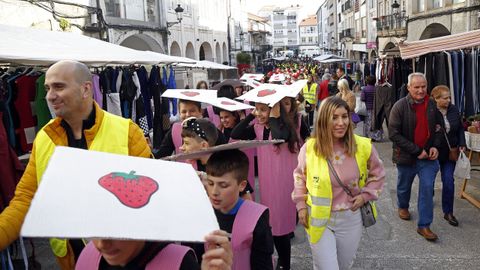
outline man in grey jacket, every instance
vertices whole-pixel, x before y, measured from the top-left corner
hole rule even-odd
[[[437,235],[430,230],[430,225],[433,220],[433,198],[435,177],[439,169],[439,165],[437,160],[438,154],[437,146],[441,143],[440,125],[441,121],[434,101],[429,99],[427,92],[427,82],[423,73],[411,73],[408,78],[408,95],[395,103],[389,117],[389,136],[393,144],[393,162],[396,163],[398,175],[397,186],[398,212],[400,219],[410,220],[409,204],[413,180],[417,174],[419,178],[418,208],[419,218],[417,225],[417,232],[427,240],[434,241],[438,239]]]

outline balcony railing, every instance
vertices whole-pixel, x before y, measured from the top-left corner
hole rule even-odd
[[[340,40],[347,38],[353,39],[354,35],[354,29],[352,28],[347,28],[349,29],[344,29],[343,31],[339,33],[339,36]]]
[[[406,35],[406,31],[407,17],[403,15],[395,14],[391,14],[393,15],[382,16],[377,19],[377,32],[378,36],[397,36]]]
[[[346,1],[343,5],[342,3],[342,13],[344,13],[348,11],[352,8],[352,0],[350,0]]]

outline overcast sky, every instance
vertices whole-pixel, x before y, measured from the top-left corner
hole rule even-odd
[[[323,1],[324,0],[302,0],[304,1],[296,0],[247,0],[247,7],[248,11],[254,14],[264,6],[267,5],[275,5],[279,7],[286,7],[286,6],[299,4],[303,7],[300,12],[300,18],[302,19],[310,15],[314,15]]]

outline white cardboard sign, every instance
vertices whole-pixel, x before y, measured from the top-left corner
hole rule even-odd
[[[273,82],[278,81],[278,82],[285,81],[286,77],[283,73],[278,73],[280,74],[275,74],[270,77],[269,82]]]
[[[254,79],[247,79],[245,82],[247,85],[253,88],[256,88],[260,86],[262,84]]]
[[[211,205],[202,184],[193,168],[189,164],[111,154],[65,147],[56,147],[25,219],[21,232],[24,237],[94,238],[129,239],[157,241],[189,241],[202,242],[205,235],[219,227]]]
[[[260,103],[267,104],[272,107],[284,97],[292,94],[291,89],[284,85],[272,84],[262,84],[256,88],[251,90],[243,95],[237,98],[237,99]]]
[[[245,73],[245,75],[244,73],[240,79],[241,80],[255,80],[260,81],[264,76],[264,74],[257,74]]]
[[[284,140],[274,139],[276,140],[248,140],[238,141],[212,147],[198,151],[190,153],[182,153],[170,156],[163,158],[165,160],[173,160],[178,161],[192,159],[197,159],[206,155],[207,154],[211,154],[215,152],[227,150],[238,149],[246,149],[259,147],[267,145],[284,143]]]
[[[292,97],[296,97],[304,87],[306,85],[307,85],[308,80],[299,80],[297,81],[296,81],[290,85],[286,86],[289,88],[289,94],[286,96]]]
[[[214,100],[210,102],[213,106],[229,111],[233,112],[234,111],[250,109],[254,109],[255,107],[245,103],[236,101],[225,97],[221,97]]]
[[[162,97],[169,98],[174,98],[193,101],[206,103],[210,103],[212,99],[216,99],[217,97],[217,90],[209,90],[187,89],[167,89],[162,95]]]

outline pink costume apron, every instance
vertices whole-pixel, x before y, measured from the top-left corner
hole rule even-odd
[[[177,154],[181,153],[180,147],[183,145],[181,133],[182,133],[182,123],[180,122],[176,122],[172,125],[171,130],[171,135],[175,150],[175,154]]]
[[[245,199],[237,213],[232,229],[232,238],[231,240],[233,252],[233,265],[232,270],[251,270],[251,265],[250,259],[251,251],[251,247],[253,240],[253,232],[258,221],[261,216],[267,209],[265,206]]]
[[[296,226],[296,208],[291,198],[291,194],[294,188],[293,172],[297,165],[297,159],[298,153],[291,153],[286,142],[278,146],[272,145],[257,147],[258,170],[260,197],[260,202],[269,208],[270,212],[270,224],[272,228],[272,234],[275,236],[285,235],[294,231]],[[254,127],[256,135],[256,139],[263,140],[264,125],[256,123]],[[268,138],[271,139],[271,133]]]
[[[180,269],[183,260],[190,248],[174,244],[169,244],[160,251],[147,265],[145,269],[148,270],[167,269],[171,270]],[[95,270],[99,269],[100,262],[102,257],[100,252],[96,248],[91,241],[84,249],[81,253],[78,260],[76,265],[75,270]]]
[[[220,125],[221,121],[220,122],[220,117],[216,114],[215,113],[212,105],[208,105],[207,108],[208,117],[211,122],[217,127]]]

